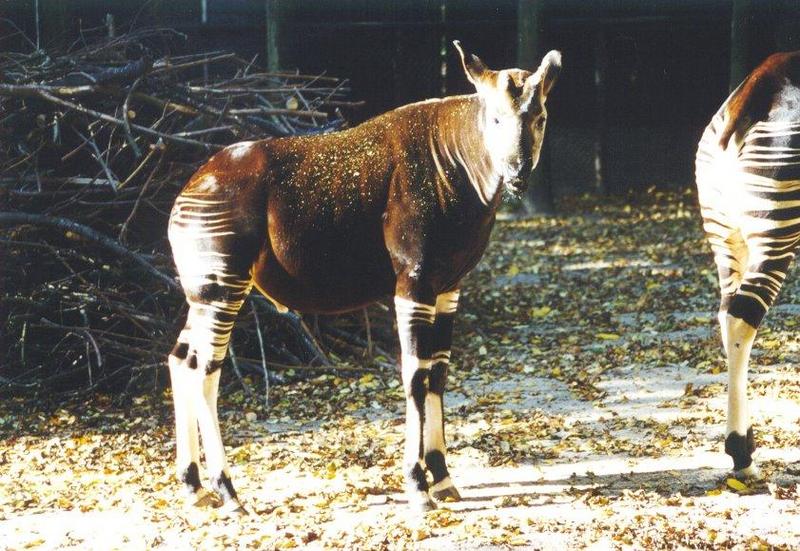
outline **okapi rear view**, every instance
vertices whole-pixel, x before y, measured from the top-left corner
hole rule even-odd
[[[773,54],[751,73],[723,104],[706,128],[699,145],[696,162],[696,180],[704,227],[718,270],[721,300],[718,314],[723,344],[728,360],[728,410],[725,450],[732,458],[735,473],[742,477],[759,476],[752,457],[756,446],[747,403],[747,375],[749,359],[757,330],[780,290],[800,244],[800,52]]]
[[[202,435],[210,482],[228,510],[244,512],[229,477],[217,416],[217,394],[221,367],[238,311],[253,285],[279,308],[309,313],[333,313],[356,309],[393,293],[402,353],[402,375],[407,407],[404,471],[410,505],[423,510],[436,507],[431,499],[460,498],[446,467],[442,401],[449,362],[452,330],[462,278],[477,264],[485,249],[504,188],[520,193],[539,156],[547,114],[544,103],[560,71],[560,53],[549,52],[536,72],[514,69],[493,71],[455,42],[468,80],[475,86],[477,94],[425,101],[401,107],[345,131],[309,137],[295,137],[238,143],[216,154],[190,180],[176,200],[170,219],[169,238],[189,309],[186,323],[169,358],[176,418],[177,472],[196,504],[206,496],[200,480],[198,426]]]

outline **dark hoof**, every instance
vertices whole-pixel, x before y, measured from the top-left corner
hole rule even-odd
[[[731,475],[738,480],[744,481],[753,480],[761,480],[762,476],[760,471],[756,464],[753,462],[747,467],[742,469],[734,470]]]
[[[187,505],[193,508],[217,508],[221,506],[222,502],[217,495],[201,487],[201,489],[190,495],[187,501]]]
[[[237,500],[231,500],[221,506],[218,510],[219,516],[226,518],[241,518],[251,515]]]
[[[433,498],[438,501],[457,502],[462,500],[461,496],[459,492],[454,485],[449,487],[438,490],[433,491]]]

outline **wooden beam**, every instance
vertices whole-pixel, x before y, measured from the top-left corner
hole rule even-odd
[[[518,0],[517,17],[517,67],[534,71],[538,67],[544,52],[543,40],[544,30],[544,10],[546,6],[546,0]],[[550,175],[549,150],[547,136],[545,136],[538,167],[533,171],[528,181],[529,188],[523,199],[525,209],[530,213],[548,213],[554,211],[553,193]]]
[[[275,72],[280,70],[281,64],[279,48],[280,26],[280,22],[282,9],[281,4],[281,0],[266,0],[266,47],[267,67],[270,72]]]

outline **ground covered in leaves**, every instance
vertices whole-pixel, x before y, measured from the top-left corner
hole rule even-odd
[[[270,405],[237,389],[221,397],[221,420],[235,483],[251,515],[242,519],[219,518],[215,511],[182,509],[172,474],[173,443],[170,392],[140,397],[123,409],[102,395],[87,403],[19,413],[29,404],[5,403],[0,409],[0,547],[131,548],[495,548],[526,546],[533,548],[794,548],[800,545],[800,381],[796,369],[800,356],[800,276],[792,273],[755,344],[750,391],[759,459],[766,481],[744,485],[726,477],[730,461],[722,452],[725,402],[725,371],[714,316],[717,300],[715,274],[692,195],[665,194],[626,204],[598,206],[595,200],[566,205],[559,216],[500,221],[484,260],[464,285],[446,410],[451,470],[464,499],[417,518],[405,513],[401,488],[403,394],[396,373],[389,370],[320,374],[306,382],[272,388]]]

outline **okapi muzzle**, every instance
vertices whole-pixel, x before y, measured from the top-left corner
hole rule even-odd
[[[189,181],[176,200],[170,217],[169,236],[177,269],[189,307],[187,319],[169,359],[175,409],[178,475],[194,503],[207,502],[199,472],[199,432],[202,436],[210,484],[231,511],[243,511],[228,471],[216,409],[219,378],[236,315],[253,286],[280,310],[291,309],[305,313],[333,313],[354,310],[393,294],[401,348],[403,386],[406,400],[406,439],[404,467],[409,503],[422,510],[435,507],[431,498],[460,498],[446,465],[443,407],[452,336],[461,280],[477,263],[485,250],[504,188],[519,190],[538,159],[546,118],[545,102],[560,69],[560,54],[549,52],[536,72],[514,69],[494,71],[456,44],[467,76],[477,93],[425,101],[401,107],[348,130],[328,134],[237,143],[214,155]]]

